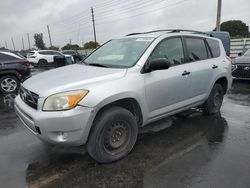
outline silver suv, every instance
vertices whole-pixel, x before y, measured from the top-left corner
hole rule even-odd
[[[109,41],[92,53],[81,63],[48,71],[37,75],[24,82],[20,89],[20,93],[15,100],[15,106],[16,112],[25,126],[39,138],[44,141],[53,144],[60,144],[77,146],[86,144],[89,153],[97,162],[106,163],[121,159],[131,151],[136,141],[139,128],[147,124],[194,107],[202,108],[205,114],[211,114],[218,113],[222,104],[224,95],[231,86],[231,63],[227,57],[221,41],[201,32],[177,30],[163,30],[144,33],[137,33]]]

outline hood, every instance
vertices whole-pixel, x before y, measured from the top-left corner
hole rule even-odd
[[[244,63],[242,64],[246,63],[249,63],[250,65],[250,56],[239,56],[241,57],[237,57],[234,59],[234,63],[239,64]]]
[[[46,97],[52,94],[65,91],[80,89],[89,89],[85,87],[88,86],[87,85],[105,81],[110,80],[118,79],[122,77],[126,74],[126,69],[103,68],[101,67],[88,66],[79,64],[71,65],[55,69],[41,73],[30,78],[23,83],[24,88],[36,93],[41,97]]]

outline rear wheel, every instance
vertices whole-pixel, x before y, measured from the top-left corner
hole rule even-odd
[[[20,83],[18,79],[14,76],[10,75],[7,75],[0,78],[0,91],[1,93],[5,93],[6,94],[15,92],[19,89]]]
[[[89,141],[88,139],[87,149],[90,155],[98,162],[103,163],[107,163],[119,160],[128,154],[132,149],[135,144],[137,137],[138,131],[138,127],[135,119],[132,113],[124,108],[118,107],[110,107],[102,111],[97,117],[93,125],[93,128],[90,134]]]
[[[204,103],[203,108],[203,112],[206,114],[214,114],[219,112],[223,102],[224,93],[223,86],[222,88],[221,84],[215,84],[206,102]]]
[[[44,59],[42,59],[38,61],[38,66],[40,67],[44,67],[48,65],[48,61]]]

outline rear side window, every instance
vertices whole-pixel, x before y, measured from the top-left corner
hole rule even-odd
[[[47,55],[52,55],[51,52],[47,51],[41,51],[37,53],[40,53],[38,54]]]
[[[53,50],[52,55],[62,56],[62,54],[58,52],[54,51]]]
[[[196,61],[208,59],[208,56],[206,46],[204,40],[201,38],[188,38],[187,36],[186,41],[187,49],[188,61],[193,62],[191,61]]]
[[[0,61],[12,61],[19,60],[19,59],[13,56],[2,53],[0,53]]]
[[[216,40],[210,39],[206,39],[212,54],[213,58],[219,57],[220,55],[220,46],[218,41]]]

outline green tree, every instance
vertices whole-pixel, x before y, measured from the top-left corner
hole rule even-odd
[[[84,45],[84,49],[94,49],[100,46],[98,42],[95,43],[94,41],[88,41],[90,42],[86,42]]]
[[[240,20],[228,20],[230,21],[223,22],[221,25],[221,31],[225,31],[229,32],[231,37],[234,38],[241,38],[250,37],[249,28],[250,27],[245,24],[247,23],[245,23]]]
[[[79,50],[80,48],[78,44],[68,44],[70,43],[67,44],[60,49],[64,50]]]
[[[35,45],[38,49],[42,50],[46,49],[45,42],[44,44],[43,38],[43,34],[41,33],[35,33],[34,35]]]
[[[60,51],[58,50],[60,49],[59,46],[52,46],[47,49],[52,50]]]

